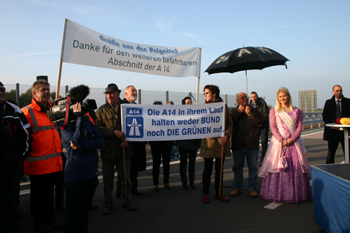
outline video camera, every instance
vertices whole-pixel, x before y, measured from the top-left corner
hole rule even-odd
[[[68,122],[74,121],[80,116],[84,115],[91,110],[97,109],[96,101],[93,99],[88,99],[83,102],[83,101],[89,94],[89,87],[84,85],[80,85],[73,88],[67,93],[66,97],[54,100],[54,106],[47,110],[47,115],[50,120],[56,125],[64,121],[66,117],[67,113],[68,108]],[[81,105],[81,112],[73,112],[74,105],[79,102]]]

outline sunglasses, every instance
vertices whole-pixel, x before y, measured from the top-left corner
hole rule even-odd
[[[6,92],[6,88],[4,87],[0,87],[0,92]]]

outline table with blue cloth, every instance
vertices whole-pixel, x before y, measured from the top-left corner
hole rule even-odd
[[[336,164],[314,165],[311,166],[314,212],[314,220],[322,229],[328,233],[333,232],[341,233],[350,232],[350,164],[346,163],[347,164]]]

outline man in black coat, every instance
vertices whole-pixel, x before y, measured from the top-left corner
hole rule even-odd
[[[325,124],[330,123],[336,123],[336,119],[340,117],[350,117],[350,99],[344,97],[342,93],[342,87],[339,85],[334,85],[332,91],[333,89],[333,97],[325,102],[325,105],[323,111],[323,120]],[[343,131],[339,131],[339,130],[324,126],[324,135],[323,139],[328,141],[328,152],[326,162],[327,164],[334,163],[334,157],[340,141],[342,147],[344,152],[344,135]],[[340,110],[337,114],[337,108],[338,104]]]
[[[18,232],[17,222],[18,212],[17,208],[19,197],[19,191],[21,172],[21,164],[31,151],[30,144],[33,138],[33,135],[31,127],[21,109],[15,105],[6,101],[6,89],[0,81],[0,232]]]
[[[249,106],[252,108],[256,108],[262,115],[264,119],[264,122],[262,126],[258,128],[259,138],[260,136],[262,147],[262,152],[259,165],[257,166],[261,167],[263,161],[268,147],[268,143],[269,125],[269,108],[266,103],[264,99],[260,98],[257,93],[254,90],[250,95],[251,100],[250,101]]]
[[[133,155],[131,158],[130,172],[131,188],[132,194],[137,195],[143,195],[137,190],[138,184],[137,178],[138,176],[138,172],[140,171],[144,171],[146,168],[146,153],[145,142],[132,142],[131,145],[133,153]],[[137,96],[137,91],[135,87],[131,85],[129,85],[129,86],[125,88],[124,93],[125,93],[125,97],[122,101],[122,103],[129,104],[136,104]]]

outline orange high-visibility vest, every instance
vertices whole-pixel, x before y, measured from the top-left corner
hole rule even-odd
[[[62,171],[62,145],[60,137],[58,133],[54,127],[53,123],[47,116],[46,112],[41,112],[41,108],[33,98],[32,103],[29,105],[22,108],[23,112],[31,126],[33,131],[33,141],[31,145],[32,150],[29,156],[24,162],[24,173],[30,175],[39,175],[53,173],[58,171]]]

